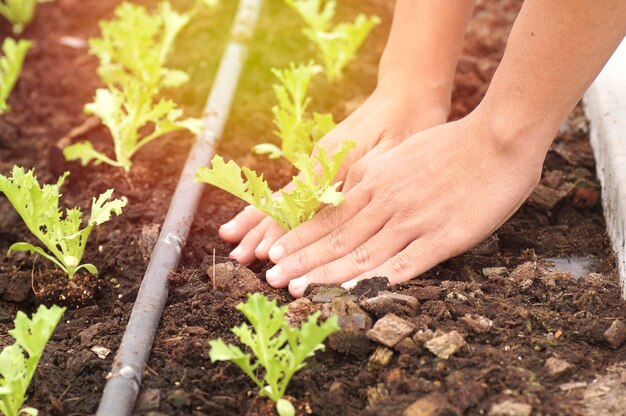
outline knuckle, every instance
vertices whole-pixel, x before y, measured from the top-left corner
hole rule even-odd
[[[383,205],[386,205],[392,202],[395,198],[398,192],[394,189],[388,188],[384,189],[384,190],[377,192],[374,196],[377,201]]]
[[[405,254],[400,253],[393,257],[389,261],[389,266],[392,271],[396,274],[400,275],[407,271],[409,266],[409,260]]]
[[[329,206],[319,211],[316,215],[317,220],[318,219],[320,225],[324,228],[329,229],[333,229],[339,227],[339,219],[338,210],[331,206]]]
[[[371,252],[369,248],[365,245],[361,245],[354,250],[352,254],[352,261],[355,267],[359,270],[361,270],[369,264],[371,260]]]
[[[346,247],[347,241],[347,235],[343,229],[339,228],[329,234],[328,239],[328,246],[332,252],[337,252],[342,250]]]
[[[308,262],[306,253],[303,249],[292,254],[292,260],[289,268],[293,275],[304,275],[306,271]]]

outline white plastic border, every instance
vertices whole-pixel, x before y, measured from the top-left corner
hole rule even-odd
[[[622,290],[622,296],[626,299],[626,140],[626,38],[585,94],[583,99],[585,112],[590,121],[590,138],[596,160],[597,174],[602,185],[602,198],[608,233],[612,242],[617,258]]]

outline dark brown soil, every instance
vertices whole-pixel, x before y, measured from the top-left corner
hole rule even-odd
[[[624,349],[612,349],[602,335],[616,318],[626,318],[609,243],[606,236],[585,119],[576,108],[547,156],[542,182],[527,204],[485,243],[465,255],[453,259],[412,281],[392,290],[419,299],[418,309],[395,311],[421,331],[459,332],[468,344],[446,360],[433,355],[416,340],[397,348],[390,363],[381,368],[368,367],[368,359],[378,345],[360,331],[333,340],[327,352],[318,354],[293,380],[288,391],[300,414],[330,415],[345,414],[398,415],[420,398],[443,409],[439,414],[486,414],[493,405],[508,399],[533,406],[533,414],[584,414],[584,387],[562,390],[564,383],[591,381],[611,365],[625,360]],[[141,279],[192,138],[183,134],[155,141],[137,154],[135,166],[128,176],[108,166],[84,167],[64,162],[55,143],[87,118],[81,112],[99,84],[95,75],[96,61],[82,49],[73,49],[58,42],[63,35],[85,39],[98,34],[97,19],[110,17],[116,1],[59,0],[40,6],[38,20],[24,34],[37,42],[28,58],[22,78],[10,100],[14,111],[0,119],[0,172],[7,174],[13,164],[36,167],[40,180],[51,182],[65,169],[72,172],[63,193],[67,205],[88,207],[92,196],[112,186],[129,201],[124,215],[95,230],[84,258],[98,267],[101,275],[95,295],[81,300],[86,306],[68,310],[47,349],[31,389],[29,405],[39,408],[42,415],[83,415],[95,411]],[[242,320],[234,305],[241,301],[240,290],[221,286],[208,277],[216,250],[216,263],[223,263],[231,247],[216,237],[216,229],[243,205],[218,190],[207,189],[192,229],[179,272],[172,276],[172,288],[144,379],[140,413],[187,415],[191,414],[260,415],[273,411],[265,399],[257,399],[257,390],[234,365],[208,362],[208,340],[220,337],[235,341],[228,329]],[[273,139],[270,108],[273,103],[271,68],[314,58],[313,50],[299,32],[300,23],[280,0],[270,0],[265,9],[219,153],[264,172],[276,187],[290,178],[286,166],[249,155],[252,144]],[[452,118],[460,118],[478,104],[502,55],[506,38],[522,1],[516,0],[478,2],[456,79]],[[191,115],[200,115],[237,2],[224,0],[218,12],[199,15],[183,33],[172,64],[191,73],[190,85],[170,93]],[[313,110],[332,112],[339,121],[362,102],[375,85],[378,58],[382,52],[392,13],[392,2],[387,0],[340,1],[340,16],[350,18],[358,12],[378,13],[383,19],[340,85],[317,79],[313,88]],[[17,309],[32,311],[41,300],[31,293],[49,282],[47,262],[20,254],[0,259],[0,334],[5,334]],[[564,273],[546,271],[544,258],[560,256],[591,257],[598,262],[595,273],[577,280]],[[30,238],[9,204],[0,199],[0,254],[13,243]],[[264,263],[251,267],[258,277],[249,283],[283,302],[292,302],[288,294],[263,284]],[[477,335],[461,318],[474,313],[494,321],[490,332]],[[544,364],[551,357],[565,360],[573,367],[560,376],[550,376]],[[85,135],[105,150],[111,146],[106,132],[99,127]],[[90,349],[96,345],[113,351],[102,359]],[[503,274],[486,276],[482,268],[505,267]],[[304,310],[329,308],[322,303],[302,303]],[[377,291],[360,289],[356,301],[361,301]],[[9,35],[9,25],[0,23],[1,36]],[[10,337],[1,335],[0,346],[8,345]],[[175,2],[182,10],[191,0]],[[372,313],[368,319],[376,320],[384,314]],[[338,302],[355,300],[344,295]]]

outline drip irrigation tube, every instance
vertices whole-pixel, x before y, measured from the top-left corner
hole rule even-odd
[[[97,412],[97,416],[120,416],[131,415],[141,384],[143,371],[148,358],[166,301],[168,292],[168,274],[176,269],[204,186],[194,182],[195,172],[200,165],[208,165],[214,153],[215,144],[221,135],[227,118],[247,53],[246,41],[252,37],[261,6],[262,0],[240,0],[236,16],[231,31],[231,40],[224,51],[216,77],[204,111],[203,130],[197,137],[184,166],[177,186],[131,313],[130,318],[117,353]]]

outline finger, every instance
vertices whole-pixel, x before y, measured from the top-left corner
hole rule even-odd
[[[219,229],[219,234],[222,239],[228,242],[235,243],[239,242],[255,227],[265,218],[268,216],[253,206],[248,205],[230,221],[222,225]]]
[[[320,211],[310,220],[293,229],[280,239],[270,248],[269,257],[274,263],[278,263],[284,257],[309,245],[322,238],[354,216],[366,206],[370,200],[370,192],[357,187],[351,192],[346,194],[346,200],[338,206],[327,206]]]
[[[380,231],[385,225],[387,219],[381,216],[378,210],[366,207],[353,217],[324,237],[310,245],[287,256],[266,273],[266,279],[273,287],[285,287],[293,279],[300,277],[321,266],[332,262],[356,250]]]
[[[255,227],[248,232],[243,238],[240,243],[229,255],[229,257],[234,258],[242,264],[247,265],[252,263],[256,260],[255,251],[256,248],[262,240],[266,231],[273,221],[270,217],[266,217]]]
[[[289,291],[295,297],[300,297],[308,285],[312,283],[326,284],[326,285],[345,282],[372,270],[386,262],[391,257],[405,248],[412,239],[409,234],[403,239],[398,239],[399,229],[388,222],[378,233],[361,245],[346,255],[332,262],[320,266],[300,278],[292,280],[289,284]]]
[[[342,191],[347,192],[352,189],[362,180],[367,168],[371,163],[375,163],[375,158],[380,155],[391,149],[395,146],[394,142],[389,141],[380,143],[366,154],[358,161],[351,166],[346,175],[345,180],[342,186]]]
[[[431,269],[449,256],[435,250],[430,238],[426,237],[422,237],[414,241],[403,250],[391,257],[381,265],[370,271],[363,273],[341,285],[346,289],[351,289],[361,280],[379,276],[387,277],[391,285],[393,285],[407,281]]]
[[[286,233],[286,231],[281,225],[274,221],[272,223],[267,229],[263,238],[255,250],[255,255],[258,259],[265,260],[269,260],[268,251],[276,241]]]

